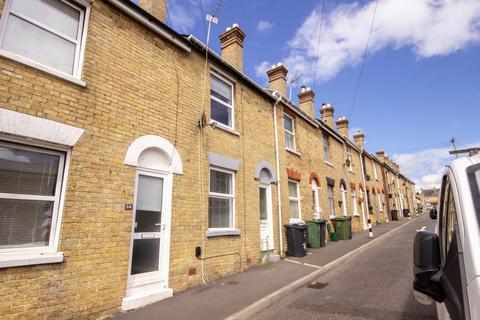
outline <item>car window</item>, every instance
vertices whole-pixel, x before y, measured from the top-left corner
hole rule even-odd
[[[448,177],[444,175],[442,183],[440,207],[438,212],[439,216],[438,218],[439,224],[439,233],[441,250],[442,262],[445,259],[447,250],[446,245],[446,227],[445,229],[447,219],[448,205],[448,198],[450,187],[450,183]]]
[[[480,228],[480,164],[476,164],[467,168],[467,174],[470,186],[472,198],[476,213],[477,219]]]
[[[448,253],[455,229],[456,226],[458,222],[457,221],[457,214],[455,206],[455,202],[453,190],[449,185],[448,201],[447,212],[446,223],[445,227],[446,233],[445,243],[446,253]]]

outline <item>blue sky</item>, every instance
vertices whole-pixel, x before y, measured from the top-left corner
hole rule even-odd
[[[294,102],[301,84],[315,88],[317,108],[323,101],[334,104],[336,117],[342,115],[349,117],[351,130],[362,129],[366,135],[367,147],[371,152],[383,147],[387,154],[398,160],[403,172],[414,179],[419,186],[428,187],[439,184],[439,171],[450,158],[447,154],[451,137],[456,136],[459,145],[480,144],[480,134],[477,123],[480,116],[480,0],[419,0],[413,1],[391,0],[379,0],[371,41],[356,103],[352,113],[352,102],[375,5],[375,1],[325,1],[322,17],[322,1],[282,1],[278,0],[244,1],[223,0],[218,13],[219,24],[212,26],[211,47],[219,53],[218,36],[235,22],[248,34],[244,43],[244,72],[261,84],[266,84],[265,72],[273,63],[284,62],[292,77],[302,76],[297,87],[293,87]],[[170,19],[169,23],[177,32],[193,34],[204,42],[206,38],[201,3],[205,14],[214,12],[218,6],[218,0],[169,0],[168,5]]]

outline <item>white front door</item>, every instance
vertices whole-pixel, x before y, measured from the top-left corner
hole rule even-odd
[[[260,237],[261,251],[269,251],[274,249],[273,238],[273,232],[272,209],[272,205],[271,184],[261,184],[259,188],[259,198],[260,232]]]
[[[129,272],[126,298],[124,300],[124,309],[131,309],[146,304],[145,297],[149,296],[152,302],[171,295],[171,289],[167,288],[168,280],[169,238],[171,211],[171,176],[165,174],[153,173],[146,171],[138,171],[137,173],[131,246]]]

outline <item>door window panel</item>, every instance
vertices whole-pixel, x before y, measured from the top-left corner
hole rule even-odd
[[[263,187],[260,187],[259,190],[259,200],[260,216],[260,220],[267,220],[267,189]]]
[[[163,179],[161,178],[151,176],[139,175],[137,197],[135,221],[135,232],[139,233],[146,232],[160,232],[163,195]]]
[[[133,275],[142,273],[158,271],[159,267],[159,259],[160,241],[159,237],[154,239],[134,239],[132,258],[131,273]]]

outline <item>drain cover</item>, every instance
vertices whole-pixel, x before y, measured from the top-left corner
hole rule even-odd
[[[233,286],[237,285],[241,282],[233,280],[231,281],[225,283],[225,284]]]
[[[328,283],[322,283],[314,281],[315,282],[311,282],[307,287],[309,288],[316,289],[322,289],[328,285]]]

